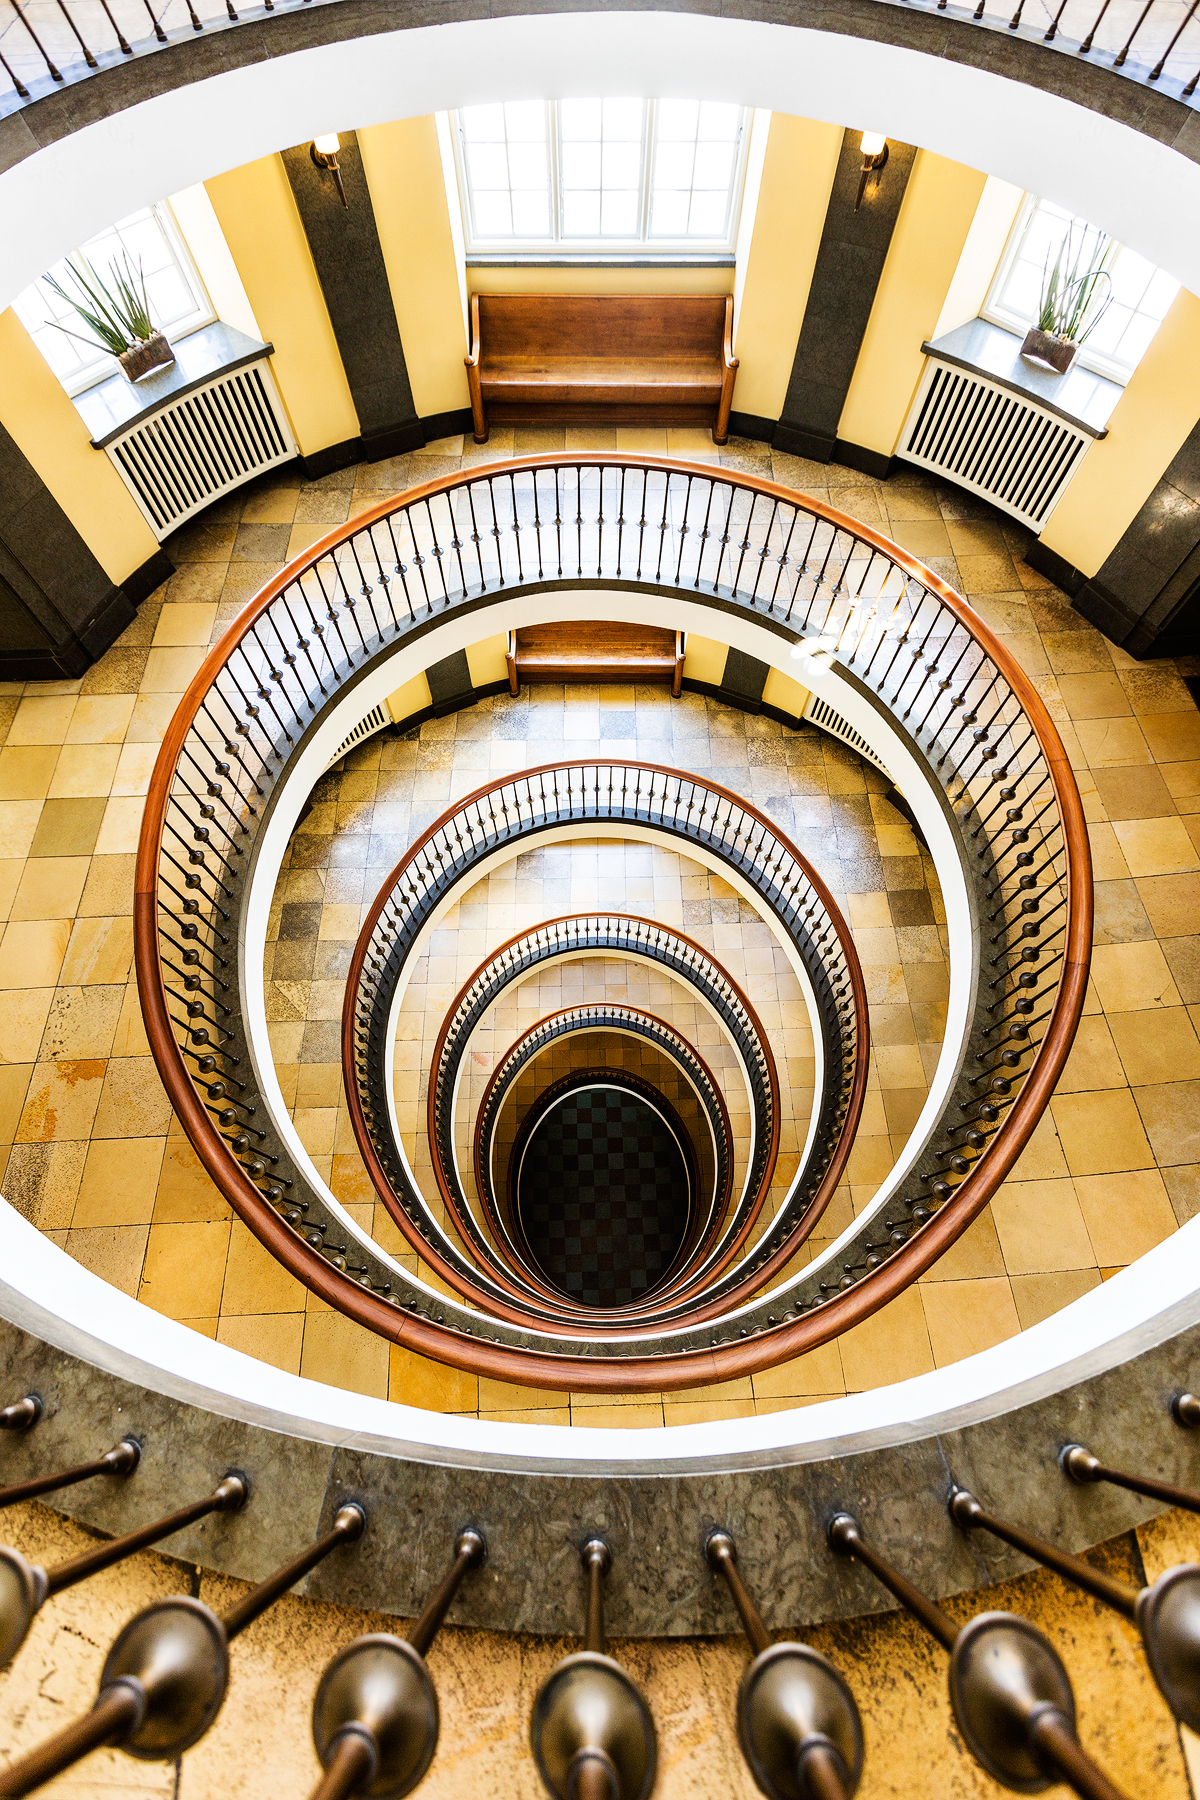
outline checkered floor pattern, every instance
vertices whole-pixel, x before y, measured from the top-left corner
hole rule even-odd
[[[537,1124],[523,1155],[517,1185],[517,1207],[529,1248],[542,1271],[555,1286],[587,1306],[609,1308],[631,1303],[663,1278],[680,1247],[688,1222],[688,1176],[681,1148],[661,1115],[633,1093],[611,1086],[587,1086],[560,1097]]]

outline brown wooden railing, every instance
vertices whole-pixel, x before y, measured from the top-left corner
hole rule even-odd
[[[1091,942],[1091,878],[1086,825],[1066,755],[1039,695],[1010,654],[954,590],[896,546],[844,515],[783,487],[700,465],[592,454],[492,464],[393,496],[330,534],[269,582],[206,660],[172,721],[150,785],[136,870],[135,935],[138,979],[151,1047],[176,1111],[207,1170],[263,1243],[320,1296],[372,1329],[425,1354],[511,1380],[550,1386],[655,1390],[728,1379],[797,1355],[867,1317],[930,1267],[986,1205],[1028,1141],[1059,1078],[1083,1004]],[[883,1211],[829,1257],[721,1320],[676,1324],[619,1361],[599,1347],[477,1313],[435,1293],[359,1242],[291,1155],[254,1081],[235,974],[238,924],[256,839],[302,745],[355,677],[460,606],[575,584],[675,597],[743,613],[837,667],[906,740],[939,791],[968,875],[981,948],[976,1005],[963,1064],[932,1135]],[[444,869],[448,889],[476,860],[468,844]]]

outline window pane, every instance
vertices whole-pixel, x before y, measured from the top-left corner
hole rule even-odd
[[[693,190],[691,202],[688,235],[698,237],[715,237],[720,235],[724,229],[727,212],[728,196],[726,191],[713,192]]]
[[[601,147],[599,143],[565,143],[562,150],[561,167],[564,187],[568,189],[581,188],[598,188],[601,184]]]
[[[691,186],[696,155],[693,143],[660,143],[656,148],[654,182],[655,190],[671,188],[687,188]]]
[[[617,139],[633,140],[640,143],[643,133],[644,104],[638,98],[606,98],[603,103],[603,134],[606,142]]]
[[[636,236],[638,228],[638,204],[639,196],[637,190],[627,191],[606,189],[603,194],[601,214],[601,233],[606,236],[616,235],[626,237]]]
[[[475,234],[482,239],[550,237],[550,180],[546,105],[539,100],[463,109],[460,116],[466,143],[465,162],[468,208]]]
[[[602,185],[606,188],[629,188],[637,192],[641,167],[641,143],[610,143],[606,141],[603,148],[602,169]]]
[[[689,206],[689,193],[685,191],[655,189],[652,199],[650,233],[654,237],[683,237],[687,234]]]
[[[734,146],[731,142],[726,144],[698,144],[695,157],[694,183],[699,188],[723,189],[727,191],[733,171]]]
[[[657,103],[657,133],[660,141],[684,140],[690,143],[695,139],[700,108],[698,103],[693,101],[663,100]]]
[[[1162,270],[1156,270],[1139,310],[1149,318],[1160,322],[1174,301],[1180,289],[1180,283]]]
[[[564,233],[569,236],[598,236],[600,231],[600,196],[598,191],[578,190],[564,194],[563,201],[564,223]]]
[[[735,104],[704,102],[699,109],[698,135],[701,140],[733,143],[737,138],[740,119],[740,110]]]
[[[600,140],[602,133],[602,102],[598,99],[572,99],[562,101],[559,108],[562,137],[564,141],[589,140]]]

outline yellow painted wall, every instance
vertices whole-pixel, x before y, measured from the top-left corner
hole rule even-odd
[[[272,155],[233,170],[204,184],[262,334],[274,347],[272,366],[301,451],[306,455],[359,436],[359,423],[300,218],[279,155]]]
[[[1110,420],[1108,436],[1092,446],[1042,533],[1042,541],[1089,576],[1097,572],[1200,417],[1200,298],[1182,289],[1130,380]]]
[[[73,404],[11,308],[0,314],[0,365],[4,376],[0,389],[0,420],[113,582],[120,583],[157,552],[158,543],[107,455],[91,446],[89,434]]]
[[[739,269],[740,304],[735,323],[735,351],[741,363],[736,379],[734,405],[737,410],[773,419],[781,413],[807,300],[843,135],[840,127],[773,112],[771,119],[744,275]]]
[[[811,693],[797,681],[775,668],[771,668],[764,685],[763,701],[797,718],[801,717]]]
[[[715,685],[720,685],[728,655],[728,646],[689,632],[686,639],[684,664],[682,673],[685,678]]]
[[[838,429],[839,438],[889,456],[893,450],[925,364],[920,345],[934,334],[983,193],[986,177],[980,172],[923,150],[917,152]]]
[[[478,687],[509,679],[505,654],[506,646],[506,634],[499,634],[467,647],[466,653],[472,686]]]
[[[932,335],[938,337],[978,317],[990,289],[1000,260],[1024,198],[1023,190],[994,176],[988,176],[948,291]]]
[[[464,360],[467,350],[460,298],[459,269],[453,241],[435,119],[430,115],[366,128],[357,133],[417,413],[420,417],[469,406]]]
[[[421,672],[387,697],[387,706],[393,722],[399,723],[417,713],[425,710],[432,705],[432,698],[426,674]]]
[[[468,293],[673,294],[712,294],[733,292],[735,269],[731,266],[707,268],[661,268],[657,269],[576,267],[466,267]]]

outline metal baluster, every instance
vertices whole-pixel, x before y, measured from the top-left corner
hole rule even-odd
[[[213,1723],[225,1698],[229,1675],[228,1644],[300,1578],[341,1545],[359,1540],[366,1527],[366,1513],[356,1502],[340,1508],[331,1530],[269,1577],[222,1617],[198,1600],[179,1596],[156,1602],[139,1613],[117,1634],[102,1669],[97,1700],[92,1710],[0,1773],[0,1797],[28,1795],[101,1745],[123,1748],[141,1761],[172,1762],[201,1739]],[[241,1485],[243,1500],[248,1487],[243,1477],[231,1477]]]
[[[25,14],[21,10],[16,0],[9,0],[9,2],[46,64],[47,70],[52,79],[57,82],[62,82],[64,78],[49,56]]]
[[[949,1683],[951,1704],[960,1731],[972,1756],[996,1781],[1016,1792],[1036,1792],[1060,1779],[1084,1800],[1124,1800],[1120,1793],[1081,1748],[1075,1729],[1075,1702],[1069,1676],[1050,1642],[1028,1621],[1010,1613],[990,1612],[978,1615],[959,1631],[948,1615],[887,1562],[863,1538],[856,1518],[841,1512],[830,1523],[828,1538],[835,1555],[860,1561],[950,1654]]]
[[[33,1621],[46,1599],[154,1544],[213,1512],[235,1512],[244,1505],[250,1491],[246,1478],[237,1472],[228,1474],[210,1495],[132,1532],[46,1570],[31,1565],[16,1551],[7,1547],[0,1549],[0,1666],[10,1660],[23,1643]],[[6,1788],[0,1775],[0,1794],[28,1790]]]
[[[112,1449],[95,1461],[46,1476],[38,1477],[0,1488],[0,1509],[74,1485],[98,1475],[128,1476],[136,1470],[140,1457],[140,1445],[133,1438],[124,1438]]]
[[[43,1413],[43,1403],[38,1395],[30,1393],[0,1410],[0,1430],[23,1431],[30,1429],[39,1422]]]
[[[988,1513],[970,1491],[955,1487],[949,1499],[950,1517],[966,1532],[981,1528],[1013,1546],[1138,1626],[1153,1677],[1173,1713],[1193,1730],[1200,1729],[1200,1564],[1182,1564],[1164,1572],[1150,1587],[1138,1590],[1011,1523]]]
[[[439,1734],[439,1711],[436,1693],[424,1660],[466,1573],[482,1565],[487,1553],[484,1535],[469,1527],[455,1539],[455,1560],[404,1639],[385,1633],[366,1634],[338,1653],[323,1672],[314,1701],[312,1723],[314,1743],[325,1773],[311,1800],[346,1800],[368,1788],[374,1795],[404,1796],[420,1783],[434,1758]]]
[[[534,1703],[531,1724],[531,1745],[540,1777],[553,1800],[646,1800],[653,1786],[656,1770],[656,1741],[653,1722],[645,1700],[621,1665],[607,1655],[603,1613],[603,1583],[611,1565],[611,1553],[602,1538],[590,1537],[579,1552],[588,1587],[584,1650],[564,1658],[543,1682]]]
[[[843,1677],[826,1658],[806,1644],[788,1642],[773,1644],[738,1572],[736,1546],[728,1531],[712,1531],[704,1547],[708,1567],[725,1579],[755,1657],[739,1683],[737,1706],[739,1744],[758,1788],[773,1800],[851,1800],[862,1774],[863,1738],[858,1708]]]

